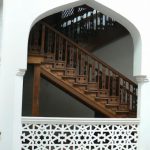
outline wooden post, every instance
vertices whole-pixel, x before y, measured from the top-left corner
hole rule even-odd
[[[96,83],[97,81],[98,94],[97,96],[100,97],[100,64],[98,62],[98,68],[97,79]]]
[[[44,54],[44,50],[45,40],[45,25],[42,25],[42,32],[41,45],[41,54]]]
[[[98,19],[97,10],[96,12],[96,31],[97,33],[97,28],[98,22],[97,17]]]
[[[32,116],[38,116],[39,114],[39,98],[40,84],[40,64],[36,64],[34,67],[34,72],[33,87],[33,91],[32,106]]]

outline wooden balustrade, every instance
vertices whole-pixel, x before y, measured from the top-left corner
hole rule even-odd
[[[62,62],[65,64],[65,68],[73,68],[76,70],[75,73],[76,77],[83,76],[84,76],[85,82],[95,82],[97,85],[97,96],[101,97],[101,95],[100,91],[102,90],[106,90],[107,88],[109,96],[116,96],[120,97],[120,104],[128,104],[129,110],[135,112],[136,110],[137,97],[136,93],[137,89],[137,85],[126,77],[105,63],[101,60],[82,48],[65,36],[45,23],[41,22],[36,25],[35,26],[31,31],[29,43],[29,54],[38,54],[43,55],[48,59],[46,60],[57,62]]]
[[[62,11],[62,18],[60,22],[58,23],[57,24],[56,28],[61,32],[76,42],[82,41],[82,37],[86,35],[90,35],[99,31],[97,30],[102,30],[107,29],[115,24],[115,21],[111,18],[107,16],[106,16],[98,11],[86,5],[82,5],[84,6],[77,7]]]

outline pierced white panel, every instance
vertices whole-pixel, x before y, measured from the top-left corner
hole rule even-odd
[[[42,124],[38,123],[23,123],[22,126],[22,134],[21,138],[22,146],[22,150],[136,150],[137,148],[137,142],[138,136],[137,129],[138,125],[136,123],[134,124],[111,124],[100,124],[102,123],[96,124],[85,124],[79,123],[73,124],[66,123],[68,124],[62,123],[64,124],[58,123],[49,123],[51,122]]]

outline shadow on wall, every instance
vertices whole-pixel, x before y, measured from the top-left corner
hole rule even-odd
[[[121,73],[128,77],[128,78],[134,82],[136,82],[135,78],[133,76],[133,51],[134,53],[133,41],[131,36],[130,34],[117,40],[101,48],[94,51],[93,54],[95,55],[108,64],[117,70]]]
[[[41,77],[40,96],[40,116],[49,117],[87,117],[91,118],[96,117],[105,117],[105,116],[99,113],[94,111],[88,107],[77,100],[73,97],[68,94],[55,86],[48,81],[42,78]],[[32,116],[32,110],[31,112],[32,106],[32,99],[33,79],[33,72],[34,66],[32,65],[28,65],[28,69],[26,73],[24,78],[23,91],[23,98],[22,115],[25,116]]]

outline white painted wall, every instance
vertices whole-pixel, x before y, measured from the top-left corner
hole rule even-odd
[[[2,42],[1,43],[2,37],[2,19],[3,9],[3,5],[2,0],[0,0],[0,64],[1,62],[1,44]]]
[[[66,1],[58,0],[53,1],[49,0],[21,0],[5,0],[3,4],[3,23],[2,42],[0,80],[0,130],[2,134],[0,138],[0,150],[20,150],[20,145],[15,141],[19,141],[20,136],[18,131],[19,127],[18,123],[21,123],[21,110],[22,80],[22,76],[17,76],[18,73],[23,75],[24,69],[26,69],[27,59],[27,49],[28,37],[31,26],[37,21],[51,14],[69,7],[85,3],[90,5],[99,10],[103,13],[112,17],[118,21],[126,27],[130,31],[133,38],[134,46],[134,75],[143,75],[150,76],[150,69],[147,67],[150,66],[149,52],[149,48],[150,22],[148,21],[150,12],[148,0],[121,0],[123,1],[117,0],[65,0]],[[141,111],[140,138],[140,145],[139,150],[146,150],[150,149],[150,129],[149,110],[148,106],[150,106],[149,96],[150,82],[141,87]]]
[[[112,42],[105,46],[94,51],[94,55],[98,57],[111,66],[121,73],[123,74],[133,81],[135,81],[135,78],[133,76],[133,52],[134,50],[132,37],[129,35],[126,36],[121,38],[117,40]]]

